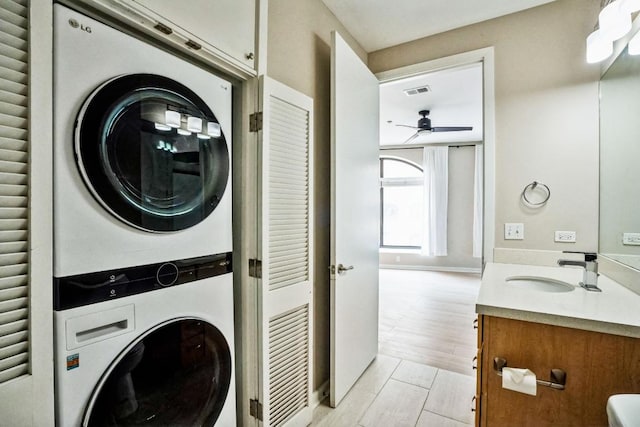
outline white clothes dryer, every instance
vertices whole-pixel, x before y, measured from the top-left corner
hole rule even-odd
[[[211,426],[232,427],[236,425],[234,373],[233,296],[230,254],[197,258],[172,264],[127,268],[112,273],[117,276],[121,289],[139,293],[116,299],[110,299],[108,290],[112,279],[108,275],[92,274],[75,277],[66,284],[77,291],[71,299],[63,296],[59,302],[65,308],[54,313],[55,337],[55,380],[57,425],[63,427],[90,426],[94,427],[143,425],[154,426]],[[169,285],[166,289],[151,292],[159,282]],[[94,303],[82,305],[84,300]]]
[[[54,276],[59,277],[227,252],[232,250],[230,156],[232,109],[232,84],[193,64],[57,3],[54,7]]]
[[[234,360],[234,320],[230,162],[232,84],[188,62],[61,5],[54,4],[54,302],[56,417],[59,426],[183,425],[236,426]]]

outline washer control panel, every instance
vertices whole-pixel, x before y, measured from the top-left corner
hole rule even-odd
[[[58,311],[76,307],[100,302],[187,283],[232,272],[232,253],[225,253],[125,268],[56,278],[53,279],[54,293],[54,310]]]

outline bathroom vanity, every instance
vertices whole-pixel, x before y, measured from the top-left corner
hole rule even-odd
[[[601,274],[598,283],[603,292],[590,292],[578,286],[582,274],[581,269],[494,263],[486,266],[476,306],[478,317],[477,391],[475,400],[476,425],[493,427],[506,426],[607,426],[606,403],[610,395],[622,393],[640,393],[640,296]],[[526,368],[532,371],[539,381],[535,396],[504,389],[499,371],[503,365],[516,368]],[[542,279],[549,278],[572,287],[537,286],[535,281],[529,284],[507,279],[524,276]]]

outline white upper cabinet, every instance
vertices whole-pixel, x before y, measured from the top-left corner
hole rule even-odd
[[[191,0],[187,1],[165,0],[63,0],[88,14],[104,15],[120,23],[142,32],[166,45],[183,52],[243,80],[266,73],[266,42],[267,0]]]
[[[166,26],[175,32],[181,32],[203,48],[211,49],[223,58],[244,68],[254,69],[256,58],[256,0],[191,0],[187,2],[180,2],[173,0],[126,0],[127,4],[148,17]]]

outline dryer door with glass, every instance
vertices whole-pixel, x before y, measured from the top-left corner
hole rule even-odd
[[[227,187],[230,166],[229,153],[223,130],[213,112],[198,95],[182,84],[162,76],[150,74],[132,74],[114,78],[102,84],[88,97],[80,111],[75,130],[75,153],[78,167],[85,183],[98,202],[115,217],[136,228],[153,232],[172,232],[188,228],[202,221],[217,207]]]
[[[151,330],[130,345],[111,365],[94,389],[83,419],[83,426],[124,426],[137,425],[160,426],[213,426],[221,413],[228,393],[232,375],[232,363],[230,349],[222,333],[214,326],[202,320],[189,318],[170,321]]]

